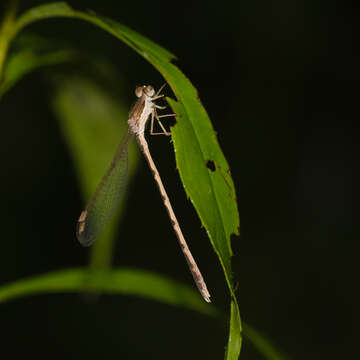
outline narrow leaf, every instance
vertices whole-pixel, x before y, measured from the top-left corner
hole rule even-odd
[[[266,337],[259,331],[253,327],[248,324],[244,324],[244,334],[251,344],[252,343],[259,353],[263,355],[265,359],[272,360],[290,360],[290,358],[284,354],[272,344],[270,340]]]
[[[12,300],[20,297],[51,293],[75,292],[87,292],[104,293],[112,294],[117,293],[127,295],[138,296],[175,306],[179,306],[200,312],[204,314],[213,316],[217,314],[216,309],[211,305],[207,304],[199,297],[198,293],[188,286],[162,276],[151,272],[126,268],[106,271],[94,270],[90,270],[82,268],[72,268],[74,269],[60,270],[18,281],[0,287],[0,303]]]
[[[126,268],[120,268],[107,271],[90,270],[83,268],[73,268],[65,270],[61,270],[16,281],[0,286],[0,303],[31,296],[43,294],[74,293],[93,293],[130,295],[160,302],[168,305],[186,308],[222,320],[226,315],[211,305],[204,302],[193,287],[151,272]],[[257,330],[248,324],[244,324],[244,335],[267,360],[290,360],[277,349],[272,343]],[[230,341],[237,341],[236,337]]]
[[[74,55],[70,50],[55,50],[44,53],[39,53],[37,48],[29,47],[10,55],[6,64],[3,79],[0,85],[0,98],[27,74],[39,68],[46,66],[58,64],[72,60]]]

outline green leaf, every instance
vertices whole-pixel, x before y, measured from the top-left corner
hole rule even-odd
[[[211,126],[204,109],[198,100],[192,97],[196,95],[195,90],[184,87],[185,94],[190,99],[182,103],[168,99],[171,106],[178,115],[178,120],[172,131],[172,137],[176,153],[177,166],[186,192],[193,203],[207,231],[222,264],[230,287],[232,290],[231,263],[231,254],[230,235],[237,232],[239,224],[236,203],[235,191],[227,163],[218,145],[215,133]],[[215,171],[211,171],[207,166],[208,160],[214,163]],[[184,104],[189,104],[187,109]]]
[[[6,60],[7,52],[11,41],[16,33],[17,24],[12,17],[15,15],[11,12],[10,20],[5,21],[0,28],[0,98],[10,89],[23,77],[32,71],[45,66],[54,65],[74,60],[77,55],[75,52],[57,41],[51,40],[32,34],[23,35],[15,40],[16,50],[11,52]]]
[[[0,85],[3,78],[3,71],[4,65],[7,55],[8,49],[10,45],[12,39],[15,34],[14,29],[15,31],[15,23],[17,7],[16,1],[11,1],[4,16],[1,20],[0,29]]]
[[[253,327],[247,324],[244,324],[244,334],[246,334],[246,338],[250,341],[260,354],[261,353],[266,359],[273,360],[289,360],[290,358],[281,352],[277,349],[275,347],[270,341],[270,340],[263,335],[257,330]]]
[[[242,337],[238,335],[241,334],[242,330],[241,325],[240,315],[238,306],[236,302],[232,300],[231,303],[231,309],[230,324],[228,344],[226,351],[225,359],[238,359],[241,348],[242,342]]]
[[[179,120],[172,130],[172,137],[176,153],[177,165],[186,191],[194,205],[208,233],[217,254],[223,267],[224,271],[231,294],[231,311],[229,335],[226,355],[225,359],[230,360],[238,359],[241,348],[241,318],[233,286],[231,266],[231,253],[230,235],[238,231],[239,221],[236,204],[236,196],[228,165],[217,143],[216,136],[208,121],[201,122],[200,119],[207,119],[206,113],[197,98],[193,100],[190,89],[189,112],[181,103],[168,99],[171,106],[178,115]],[[212,161],[215,168],[214,172],[206,167],[207,161]]]
[[[0,98],[18,82],[23,77],[27,74],[41,67],[58,64],[72,60],[74,54],[69,50],[56,50],[45,53],[39,53],[38,49],[33,47],[29,47],[11,54],[6,64],[5,71],[4,70],[3,80],[0,85]]]
[[[126,268],[109,270],[110,271],[92,270],[81,268],[75,268],[64,270],[56,271],[22,280],[0,287],[0,303],[21,297],[41,294],[71,292],[89,292],[111,294],[118,293],[122,294],[142,297],[171,305],[184,307],[204,314],[213,316],[217,314],[216,309],[211,305],[205,303],[192,288],[160,275],[148,271],[144,271]]]
[[[127,126],[126,122],[128,110],[125,104],[119,99],[112,96],[94,82],[80,77],[56,78],[55,85],[55,91],[52,102],[54,110],[59,120],[62,131],[68,145],[83,194],[84,204],[89,200],[107,169],[120,142],[122,134],[126,133]],[[92,258],[91,263],[92,267],[104,269],[111,266],[113,250],[113,244],[115,232],[126,201],[126,195],[122,200],[117,214],[101,236],[91,249]],[[134,174],[138,163],[139,153],[138,148],[134,142],[130,145],[129,154],[129,180]],[[117,86],[121,86],[119,80]]]
[[[190,198],[208,234],[214,249],[222,266],[231,296],[231,309],[230,332],[227,350],[227,359],[237,359],[239,355],[241,342],[241,324],[238,306],[235,294],[231,266],[231,252],[230,236],[238,233],[239,221],[234,184],[231,177],[229,167],[217,141],[216,136],[206,112],[201,104],[196,90],[191,83],[177,67],[170,62],[175,57],[163,48],[126,27],[112,20],[89,13],[74,10],[65,3],[55,3],[37,7],[28,11],[19,18],[15,26],[15,33],[32,22],[51,17],[69,17],[83,19],[98,26],[126,43],[153,65],[164,77],[176,95],[178,102],[170,101],[171,105],[179,115],[176,125],[172,129],[177,165],[186,193]]]
[[[199,296],[193,286],[186,285],[152,272],[125,268],[114,269],[107,271],[91,270],[83,268],[72,268],[74,269],[61,270],[13,282],[0,286],[0,303],[24,297],[43,294],[74,293],[84,293],[120,294],[140,297],[160,302],[168,305],[186,308],[222,320],[226,316],[213,306],[204,302]],[[244,324],[244,335],[267,360],[285,360],[289,359],[274,347],[268,339],[263,336],[260,332],[247,324]]]

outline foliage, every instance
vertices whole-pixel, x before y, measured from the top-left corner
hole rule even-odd
[[[230,360],[239,358],[242,340],[242,328],[239,309],[235,292],[231,266],[231,258],[232,254],[230,236],[238,234],[239,222],[235,190],[228,164],[220,148],[209,118],[199,99],[197,91],[186,76],[172,62],[176,57],[155,43],[116,21],[88,12],[76,11],[65,3],[53,3],[33,8],[16,18],[14,10],[9,11],[0,30],[0,97],[8,91],[27,73],[38,68],[70,61],[76,57],[73,51],[55,49],[40,41],[35,41],[19,50],[8,53],[10,45],[17,34],[25,27],[36,21],[57,17],[75,18],[92,23],[128,45],[157,69],[169,84],[177,99],[167,99],[177,116],[176,124],[171,129],[177,167],[186,193],[192,202],[205,229],[222,267],[230,296],[230,320],[229,335],[225,358]],[[205,303],[193,289],[157,274],[131,269],[111,269],[112,240],[114,233],[114,226],[93,249],[91,268],[86,269],[70,269],[46,274],[0,287],[0,302],[22,296],[53,292],[95,292],[128,294],[144,297],[173,305],[186,307],[210,316],[215,316],[223,321],[224,317],[221,312],[211,305]],[[82,106],[65,96],[70,92],[59,87],[53,104],[61,121],[61,126],[73,155],[80,183],[86,195],[93,189],[93,184],[87,179],[94,179],[105,170],[99,165],[104,163],[102,156],[94,160],[95,168],[87,164],[87,159],[97,157],[85,153],[93,147],[88,146],[89,140],[107,159],[110,147],[108,137],[101,135],[104,131],[109,134],[121,131],[114,122],[104,129],[103,124],[94,120],[89,131],[81,132],[78,127],[84,128],[81,110]],[[92,85],[79,80],[77,83],[94,102],[105,103],[103,110],[109,118],[125,117],[123,108],[119,108],[113,102],[106,103],[104,95],[97,90],[92,89]],[[254,345],[269,359],[285,359],[260,335],[253,329],[247,333]]]

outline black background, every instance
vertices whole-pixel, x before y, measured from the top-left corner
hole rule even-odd
[[[238,282],[238,296],[243,320],[261,330],[294,359],[336,359],[356,357],[359,292],[357,274],[359,225],[354,223],[352,206],[354,170],[358,161],[355,146],[358,121],[359,53],[355,46],[357,36],[353,28],[358,17],[353,8],[345,2],[283,0],[267,2],[245,0],[183,3],[178,1],[73,1],[68,4],[83,10],[91,9],[133,28],[176,54],[179,59],[177,63],[197,88],[217,132],[220,144],[229,162],[237,191],[241,225],[241,236],[233,239],[234,272]],[[88,253],[75,241],[74,224],[83,207],[70,156],[49,103],[51,89],[40,71],[26,77],[3,98],[0,109],[1,133],[1,223],[0,281],[4,284],[13,280],[62,268],[86,265]],[[9,349],[15,358],[25,353],[38,358],[97,358],[222,359],[228,326],[192,312],[136,298],[120,296],[104,296],[92,303],[77,295],[51,295],[26,298],[1,304],[1,346],[4,352]],[[191,280],[150,174],[143,161],[140,172],[134,182],[116,251],[116,265],[150,269],[191,284]],[[148,63],[123,44],[106,33],[86,23],[67,19],[53,19],[32,25],[29,30],[50,38],[59,39],[90,53],[99,54],[110,61],[122,76],[130,107],[135,85],[147,82],[159,87],[164,80]],[[229,300],[220,266],[194,211],[186,199],[174,166],[172,150],[167,141],[157,137],[151,145],[189,242],[207,280],[215,305],[227,309]],[[245,341],[241,359],[260,359],[260,355]],[[44,2],[39,1],[20,2],[21,11]],[[135,225],[141,215],[143,226]]]

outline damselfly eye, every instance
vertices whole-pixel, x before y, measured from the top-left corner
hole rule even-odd
[[[139,98],[142,96],[144,87],[143,86],[140,86],[136,87],[135,91],[135,95]]]
[[[147,85],[144,89],[145,94],[150,97],[154,95],[155,94],[155,90],[154,89],[151,85]]]

